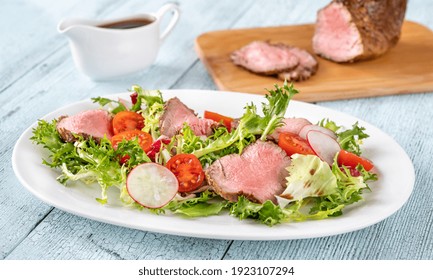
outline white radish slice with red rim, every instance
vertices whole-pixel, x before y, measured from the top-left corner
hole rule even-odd
[[[141,205],[148,208],[159,208],[165,205],[174,198],[178,191],[178,181],[175,175],[167,168],[161,165],[154,163],[144,163],[135,167],[128,175],[126,183],[127,190],[132,199]]]
[[[341,148],[337,141],[330,136],[324,133],[314,130],[310,130],[307,134],[307,140],[309,144],[318,157],[323,161],[331,165],[333,164],[334,158]]]
[[[337,135],[331,130],[321,126],[310,124],[312,125],[306,125],[300,130],[299,135],[301,138],[306,139],[307,139],[307,136],[308,132],[312,131],[312,130],[321,132],[327,135],[328,135],[334,139],[337,139]]]

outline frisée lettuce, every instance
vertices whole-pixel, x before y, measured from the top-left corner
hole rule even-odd
[[[235,143],[239,144],[237,146],[240,154],[245,146],[242,144],[242,140],[250,138],[254,138],[255,135],[259,135],[261,140],[266,140],[266,136],[274,131],[277,127],[281,125],[282,121],[290,100],[298,91],[293,88],[293,84],[288,86],[286,81],[282,88],[276,86],[276,90],[270,90],[266,97],[268,104],[263,103],[262,110],[264,115],[263,117],[257,114],[257,107],[253,104],[247,105],[245,108],[245,112],[240,119],[237,127],[233,132],[222,135],[206,146],[193,152],[191,152],[199,158],[209,153],[224,149]]]

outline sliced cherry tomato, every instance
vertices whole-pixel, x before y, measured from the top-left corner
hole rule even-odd
[[[179,182],[179,192],[189,192],[198,189],[201,185],[204,179],[205,175],[202,168],[201,164],[197,157],[191,154],[179,154],[172,157],[167,163],[166,167],[174,173],[177,178]]]
[[[222,115],[214,112],[208,111],[204,111],[204,118],[213,120],[217,122],[222,122],[229,132],[230,130],[231,132],[231,125],[233,121],[233,118]]]
[[[150,134],[142,131],[140,130],[132,130],[128,131],[125,131],[115,135],[111,138],[111,142],[114,149],[117,149],[118,143],[120,143],[123,139],[130,140],[137,138],[140,146],[145,152],[148,152],[151,148],[152,142],[153,142],[152,138]]]
[[[343,150],[341,150],[338,155],[337,160],[337,161],[340,166],[343,165],[352,168],[356,168],[357,165],[360,164],[364,167],[365,170],[370,171],[374,166],[372,162],[353,153]]]
[[[279,146],[290,156],[294,154],[315,155],[315,154],[313,150],[310,146],[307,141],[300,137],[299,135],[287,132],[285,133],[280,133],[278,143]]]
[[[120,156],[119,162],[121,165],[125,164],[129,161],[130,157],[129,155],[125,155],[121,157]]]
[[[144,120],[143,116],[135,112],[129,111],[121,111],[115,115],[112,122],[113,126],[113,130],[114,134],[118,134],[124,132],[124,131],[137,130],[141,130],[144,126]]]

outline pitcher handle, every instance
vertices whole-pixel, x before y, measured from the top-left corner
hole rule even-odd
[[[168,3],[161,7],[156,14],[156,15],[159,21],[166,13],[167,13],[171,11],[173,12],[173,16],[172,18],[165,29],[162,33],[160,37],[160,42],[162,42],[172,30],[176,24],[179,19],[180,15],[180,11],[178,5],[174,3]]]

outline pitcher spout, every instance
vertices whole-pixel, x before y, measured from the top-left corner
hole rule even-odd
[[[60,33],[66,33],[75,26],[77,25],[77,24],[76,20],[70,19],[65,19],[60,22],[59,23],[57,27],[57,31]]]
[[[83,35],[84,31],[90,26],[94,25],[93,21],[78,19],[65,19],[58,23],[57,30],[59,33],[64,35],[70,39],[77,39],[79,35]]]

